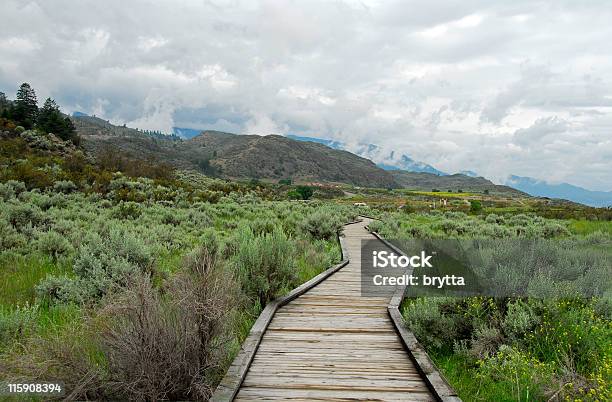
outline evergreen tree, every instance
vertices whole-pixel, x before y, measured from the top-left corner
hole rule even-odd
[[[59,134],[63,127],[63,119],[60,112],[59,108],[55,101],[48,97],[39,112],[37,121],[38,127],[47,133]]]
[[[8,117],[9,107],[10,106],[9,101],[8,101],[4,92],[0,92],[0,117],[4,117],[4,118]]]
[[[20,87],[17,93],[13,114],[13,118],[27,129],[32,128],[36,121],[38,110],[36,94],[33,88],[27,83],[23,83]]]
[[[63,139],[70,139],[75,145],[79,146],[81,138],[80,137],[77,133],[76,128],[73,123],[71,119],[67,116],[65,117],[64,118],[64,124]]]
[[[64,140],[70,140],[77,144],[78,142],[78,137],[74,125],[69,117],[63,116],[56,102],[52,98],[47,98],[42,108],[40,109],[37,122],[38,128],[47,133],[52,133]]]

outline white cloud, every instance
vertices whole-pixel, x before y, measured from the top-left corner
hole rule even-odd
[[[301,1],[293,2],[233,0],[229,1],[131,1],[7,0],[3,2],[3,22],[0,26],[0,89],[11,96],[22,81],[29,81],[37,90],[39,97],[54,96],[65,109],[94,113],[108,119],[151,129],[167,130],[174,126],[258,133],[291,133],[339,139],[349,143],[367,142],[403,152],[446,171],[473,170],[496,179],[512,174],[567,181],[592,188],[612,190],[612,132],[612,50],[610,46],[612,10],[605,1],[583,3],[549,0],[492,2],[485,0],[461,1]]]

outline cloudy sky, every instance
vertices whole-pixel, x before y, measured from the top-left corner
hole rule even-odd
[[[294,134],[337,139],[351,144],[372,143],[404,153],[446,171],[472,170],[498,181],[510,174],[529,176],[554,182],[564,181],[594,189],[612,191],[612,6],[611,2],[539,1],[340,1],[293,1],[100,0],[2,0],[0,32],[0,89],[12,98],[21,81],[31,82],[41,98],[52,96],[68,111],[83,111],[134,127],[170,131],[173,126],[259,134]]]

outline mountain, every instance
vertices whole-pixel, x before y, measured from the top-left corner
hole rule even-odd
[[[360,143],[355,146],[348,146],[347,144],[334,140],[300,136],[292,135],[287,135],[288,138],[294,139],[300,141],[320,143],[328,146],[332,148],[346,150],[376,162],[379,167],[387,171],[398,170],[404,170],[412,172],[423,172],[441,175],[447,175],[447,173],[438,170],[432,166],[422,162],[416,161],[407,155],[403,154],[397,158],[394,151],[388,151],[377,145]]]
[[[378,166],[386,170],[401,170],[411,172],[415,172],[428,173],[440,176],[444,176],[448,174],[439,170],[428,164],[414,160],[407,155],[403,154],[399,161],[395,161],[393,165],[388,164],[384,163],[379,163]]]
[[[471,177],[480,177],[480,175],[473,171],[469,170],[464,170],[457,173],[462,174]]]
[[[554,184],[528,177],[524,177],[512,175],[506,180],[505,184],[534,196],[564,199],[595,207],[607,207],[612,206],[612,192],[594,191],[566,183]]]
[[[490,181],[482,177],[472,177],[462,174],[457,174],[441,176],[435,174],[423,172],[411,172],[395,170],[390,172],[398,184],[403,188],[426,191],[431,191],[435,189],[442,191],[452,190],[454,192],[459,192],[457,191],[482,193],[487,192],[493,195],[499,195],[513,197],[524,197],[528,195],[523,192],[507,186],[501,185],[497,185]]]
[[[194,137],[202,133],[203,130],[197,129],[175,127],[174,127],[173,128],[173,134],[185,139],[189,139]]]
[[[377,167],[373,162],[346,151],[334,149],[320,143],[304,142],[277,135],[260,136],[254,135],[240,135],[215,131],[205,131],[195,137],[185,140],[155,137],[131,128],[115,126],[104,120],[94,117],[72,117],[77,129],[82,138],[83,145],[94,154],[98,154],[109,147],[117,148],[122,152],[144,159],[150,159],[168,163],[182,169],[194,169],[226,178],[243,179],[254,178],[268,180],[291,178],[296,182],[312,182],[345,183],[359,186],[388,188],[397,186],[390,173]]]
[[[285,137],[298,141],[307,142],[312,142],[322,144],[335,149],[346,150],[344,144],[340,142],[333,140],[310,137],[298,136],[289,134]]]

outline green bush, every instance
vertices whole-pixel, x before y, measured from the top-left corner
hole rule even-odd
[[[113,216],[119,219],[135,219],[139,217],[142,213],[141,209],[140,204],[130,201],[124,202],[126,201],[121,201],[113,210]]]
[[[128,233],[117,229],[111,229],[108,234],[102,237],[96,234],[91,235],[79,249],[75,258],[73,270],[76,277],[72,279],[48,277],[37,288],[39,295],[43,298],[52,301],[80,303],[99,300],[102,296],[125,285],[130,277],[141,272],[151,272],[153,260],[150,251],[140,240]]]
[[[312,196],[314,191],[313,191],[312,187],[306,186],[301,185],[296,187],[295,190],[300,196],[301,199],[306,200],[310,199]]]
[[[325,211],[317,210],[304,218],[300,225],[302,232],[309,234],[312,238],[317,239],[326,240],[333,239],[336,235],[344,222],[341,221],[339,216],[331,211]]]
[[[239,275],[243,289],[248,298],[263,308],[268,302],[280,295],[282,291],[294,287],[297,276],[294,261],[294,246],[282,231],[277,229],[273,233],[258,236],[248,235],[240,238],[234,259],[234,265]]]
[[[36,324],[37,312],[37,307],[28,305],[15,307],[14,309],[10,309],[0,304],[0,351],[2,351],[3,346],[7,345],[12,341],[24,337],[33,331]]]
[[[507,305],[507,313],[501,325],[506,336],[516,342],[520,342],[525,336],[527,334],[534,329],[535,325],[539,322],[539,319],[533,308],[527,303],[520,300],[510,301]]]
[[[482,361],[478,370],[478,378],[488,381],[492,380],[505,385],[504,395],[514,400],[532,400],[549,399],[544,397],[550,389],[551,385],[555,383],[554,376],[554,369],[548,364],[543,363],[523,352],[511,347],[506,346],[502,346],[499,351],[491,358]]]
[[[556,223],[546,223],[542,228],[542,236],[545,238],[550,238],[562,236],[566,236],[570,235],[570,231],[566,227]]]
[[[470,200],[470,211],[473,213],[478,213],[482,211],[483,207],[481,202],[477,200]]]
[[[36,227],[43,226],[50,220],[45,215],[40,208],[34,205],[23,203],[18,203],[16,204],[8,204],[4,212],[7,220],[13,227],[19,231],[22,231],[28,227]]]
[[[37,241],[39,250],[44,253],[50,256],[55,260],[61,256],[64,256],[68,254],[72,251],[72,247],[69,241],[65,237],[58,233],[54,231],[48,231],[44,232],[39,236]]]
[[[0,183],[0,198],[5,201],[7,201],[12,198],[14,198],[26,191],[25,183],[18,181],[10,180],[5,183]]]
[[[375,232],[380,233],[384,226],[383,222],[382,221],[374,220],[368,224],[368,228],[371,232]]]
[[[414,300],[406,306],[403,312],[403,316],[407,326],[424,346],[433,350],[440,350],[446,347],[452,347],[454,339],[456,338],[457,328],[455,320],[450,316],[441,312],[440,309],[442,305],[453,301],[451,299],[437,297],[439,298],[421,298]]]
[[[53,187],[54,191],[62,193],[69,193],[73,192],[77,190],[77,187],[72,181],[69,180],[65,181],[61,181],[55,182],[55,183]]]

